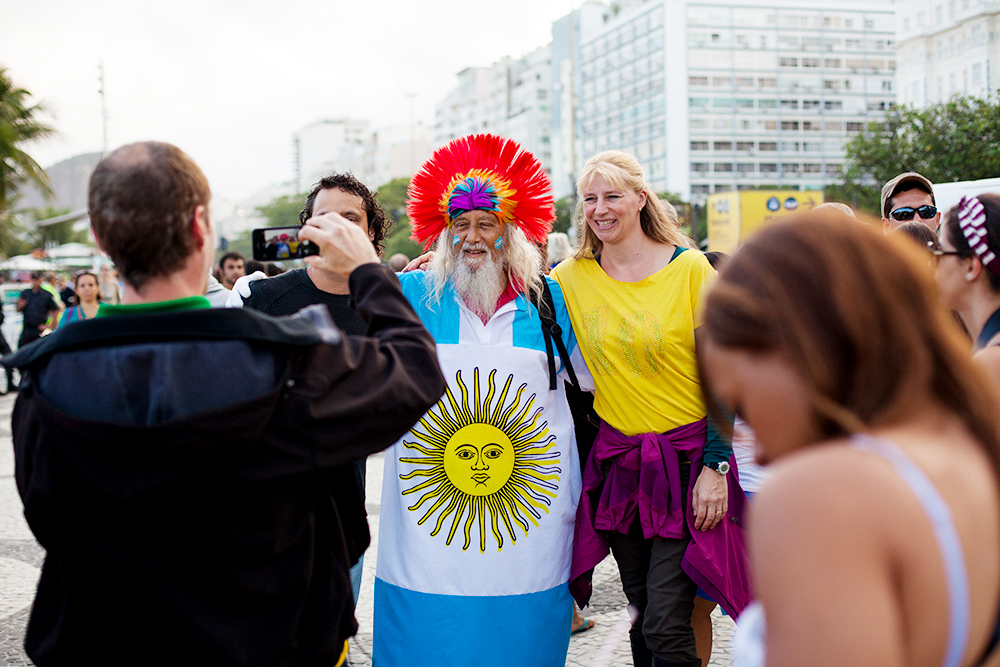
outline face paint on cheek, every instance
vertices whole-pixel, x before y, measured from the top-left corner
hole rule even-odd
[[[496,239],[494,243],[494,247],[499,250],[503,245],[503,237],[501,236]]]
[[[457,246],[460,242],[460,237],[457,235],[453,237],[452,246]]]

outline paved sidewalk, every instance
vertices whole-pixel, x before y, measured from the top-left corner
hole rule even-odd
[[[0,665],[32,665],[23,651],[23,634],[44,554],[27,527],[13,477],[13,458],[10,425],[13,396],[0,397]],[[609,557],[595,572],[593,601],[584,614],[595,621],[596,628],[571,638],[567,667],[625,667],[631,665],[626,606],[614,561]],[[371,666],[373,591],[378,540],[379,502],[378,494],[382,487],[383,456],[379,454],[369,458],[367,478],[369,519],[373,542],[365,557],[361,599],[356,612],[361,631],[351,642],[350,665]],[[714,617],[715,643],[711,665],[732,666],[731,647],[732,621],[717,610]]]

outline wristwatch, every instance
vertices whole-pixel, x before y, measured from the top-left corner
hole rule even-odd
[[[731,466],[726,460],[721,462],[705,463],[704,466],[716,472],[721,475],[726,475],[730,470]]]

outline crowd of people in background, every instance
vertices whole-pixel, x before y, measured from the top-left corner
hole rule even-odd
[[[407,213],[421,257],[381,256],[391,222],[374,192],[349,174],[332,174],[316,183],[302,203],[300,240],[321,250],[294,269],[211,250],[207,181],[188,156],[165,144],[133,144],[101,161],[90,189],[96,235],[108,239],[116,265],[64,277],[34,273],[16,305],[24,323],[16,354],[5,359],[9,392],[16,367],[53,403],[22,410],[67,412],[70,364],[99,359],[123,372],[121,359],[77,340],[86,324],[135,363],[126,373],[142,392],[85,401],[123,439],[132,427],[173,447],[167,418],[185,423],[186,437],[221,436],[148,355],[192,354],[177,372],[198,379],[231,354],[243,388],[210,401],[246,440],[260,446],[246,463],[221,450],[208,459],[179,448],[176,474],[191,486],[173,488],[154,464],[101,455],[101,477],[123,465],[154,492],[153,512],[169,523],[172,502],[192,521],[199,503],[220,503],[188,530],[213,538],[206,564],[226,580],[172,593],[147,575],[178,583],[200,565],[183,555],[171,563],[151,548],[158,540],[140,529],[147,574],[130,579],[128,548],[113,557],[120,570],[95,564],[103,549],[60,522],[27,482],[36,474],[50,504],[70,486],[95,507],[132,526],[131,489],[103,490],[119,500],[98,500],[58,456],[45,468],[18,468],[30,524],[49,551],[27,641],[36,659],[103,645],[96,624],[87,638],[55,621],[60,606],[78,604],[80,562],[124,592],[138,581],[155,589],[155,624],[129,625],[134,647],[197,619],[182,645],[231,661],[244,649],[257,657],[298,654],[297,664],[344,663],[369,534],[364,504],[366,455],[386,449],[375,589],[375,658],[383,665],[564,665],[571,634],[595,627],[579,613],[591,601],[593,568],[612,553],[631,612],[630,647],[636,667],[706,667],[712,652],[712,611],[718,606],[737,619],[737,664],[977,665],[994,656],[1000,622],[1000,195],[982,194],[941,212],[930,180],[913,171],[900,174],[881,189],[881,224],[836,201],[777,221],[749,238],[733,256],[703,251],[682,233],[676,210],[653,191],[635,158],[618,150],[594,154],[580,171],[575,241],[552,230],[551,184],[535,158],[512,141],[480,134],[455,140],[436,152],[411,181]],[[197,204],[189,245],[156,251],[139,226],[129,230],[148,263],[157,251],[176,259],[149,272],[99,214],[117,183],[179,166]],[[197,328],[232,326],[191,312],[209,306],[244,309],[232,344],[198,348]],[[141,324],[146,312],[172,313],[184,338],[167,341]],[[14,446],[42,462],[60,445],[25,431]],[[188,460],[199,460],[223,487],[254,499],[249,510],[218,491]],[[282,563],[251,563],[231,550],[233,544],[264,554],[282,544]],[[245,595],[259,616],[234,608],[225,595]],[[285,508],[294,536],[267,503]],[[145,394],[154,380],[166,384],[161,397]],[[288,607],[264,601],[271,594],[288,598]],[[118,330],[100,319],[122,315]]]

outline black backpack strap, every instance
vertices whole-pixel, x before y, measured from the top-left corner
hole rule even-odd
[[[555,318],[555,309],[554,300],[547,280],[543,275],[542,280],[542,302],[539,311],[548,360],[550,380],[550,390],[555,390],[557,386],[557,378],[554,355],[552,348],[553,341],[567,371],[570,383],[574,388],[579,389],[579,383],[571,362],[569,354],[562,339],[562,330]]]

